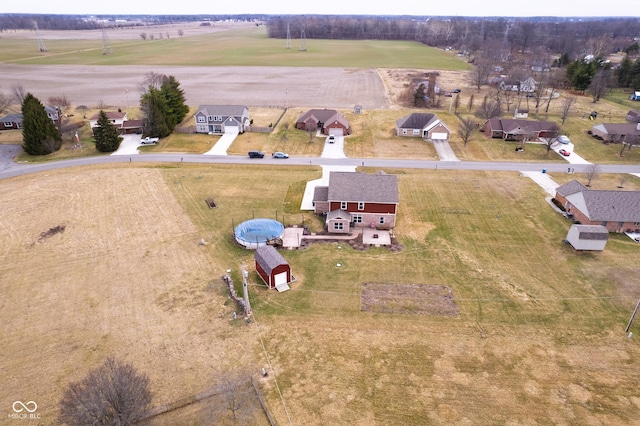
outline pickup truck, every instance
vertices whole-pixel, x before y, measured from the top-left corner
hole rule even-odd
[[[156,144],[159,140],[159,138],[148,137],[141,139],[141,144]]]

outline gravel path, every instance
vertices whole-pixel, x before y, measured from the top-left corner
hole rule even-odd
[[[2,88],[5,92],[15,85],[20,85],[44,102],[51,96],[65,95],[73,105],[100,106],[128,108],[139,104],[139,87],[146,73],[152,72],[175,76],[185,93],[187,104],[194,107],[203,104],[239,104],[256,107],[280,106],[349,109],[361,104],[365,109],[384,109],[389,107],[384,84],[375,69],[314,68],[296,67],[225,67],[117,66],[51,65],[43,66],[12,64],[0,64],[0,74],[3,78]]]

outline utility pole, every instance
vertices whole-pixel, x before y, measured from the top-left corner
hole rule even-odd
[[[44,44],[44,42],[39,31],[38,25],[36,21],[33,21],[36,33],[38,45],[40,52],[47,52],[47,50]]]
[[[242,272],[243,286],[243,293],[245,312],[245,318],[247,319],[250,317],[251,313],[251,309],[249,301],[248,288],[247,282],[248,274],[243,264],[241,267]]]
[[[639,299],[637,304],[629,321],[627,326],[625,330],[625,332],[628,332],[631,327],[637,313],[640,307],[640,299]]]

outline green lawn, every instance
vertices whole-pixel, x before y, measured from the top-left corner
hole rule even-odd
[[[423,68],[445,70],[467,70],[471,67],[451,53],[415,42],[367,40],[307,40],[307,52],[296,49],[285,49],[285,40],[267,38],[265,28],[234,30],[181,38],[177,37],[142,41],[111,41],[112,55],[103,55],[101,40],[47,40],[48,53],[40,53],[34,47],[35,41],[30,39],[0,39],[0,62],[14,62],[43,65],[54,64],[112,65],[226,66],[285,66],[308,67],[399,68]]]

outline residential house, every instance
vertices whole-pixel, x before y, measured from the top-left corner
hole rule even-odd
[[[13,130],[22,128],[23,116],[20,112],[16,114],[9,114],[5,116],[0,118],[0,130]]]
[[[640,139],[640,123],[602,123],[592,127],[591,131],[591,135],[606,142],[632,142],[637,143]]]
[[[500,89],[506,91],[512,91],[524,93],[531,93],[535,92],[537,82],[531,77],[529,77],[522,81],[514,81],[500,80],[499,85]]]
[[[365,226],[380,229],[391,229],[395,227],[396,216],[399,199],[397,176],[383,173],[369,174],[358,172],[330,172],[329,182],[328,186],[315,187],[313,203],[315,213],[325,215],[325,224],[330,233],[350,233],[353,226]]]
[[[270,245],[265,245],[257,248],[255,255],[255,267],[258,274],[269,288],[275,288],[280,291],[289,290],[288,284],[294,281],[290,266],[283,256],[279,253],[277,249]]]
[[[331,134],[340,136],[349,135],[353,132],[348,120],[338,111],[329,109],[311,109],[301,114],[296,121],[296,129],[308,131],[319,131],[326,136]]]
[[[396,121],[396,133],[398,136],[421,137],[427,140],[449,140],[451,132],[449,128],[435,114],[429,113],[413,113]]]
[[[626,121],[628,121],[634,123],[640,123],[640,111],[636,110],[629,110],[626,116]]]
[[[540,138],[553,137],[558,131],[558,127],[555,122],[540,121],[517,119],[503,119],[498,117],[494,117],[486,121],[481,130],[488,136],[492,138],[501,138],[507,141],[517,141],[536,140]]]
[[[118,111],[117,112],[111,111],[104,111],[110,123],[114,125],[120,134],[139,134],[143,132],[143,120],[128,120],[126,112]],[[99,112],[90,117],[89,121],[92,132],[95,127],[98,127],[98,121],[100,117]]]
[[[16,113],[14,114],[9,114],[5,116],[0,118],[0,130],[14,130],[22,128],[23,118],[23,113]],[[57,126],[60,122],[60,113],[58,109],[54,107],[45,106],[45,111],[47,115],[53,122]]]
[[[195,115],[196,129],[196,133],[220,134],[229,133],[243,133],[249,128],[250,124],[249,111],[248,107],[240,105],[200,105]]]
[[[557,188],[555,199],[564,207],[566,212],[572,214],[575,220],[584,225],[600,225],[604,227],[610,232],[640,232],[640,191],[592,190],[586,187],[577,181],[574,180]]]

